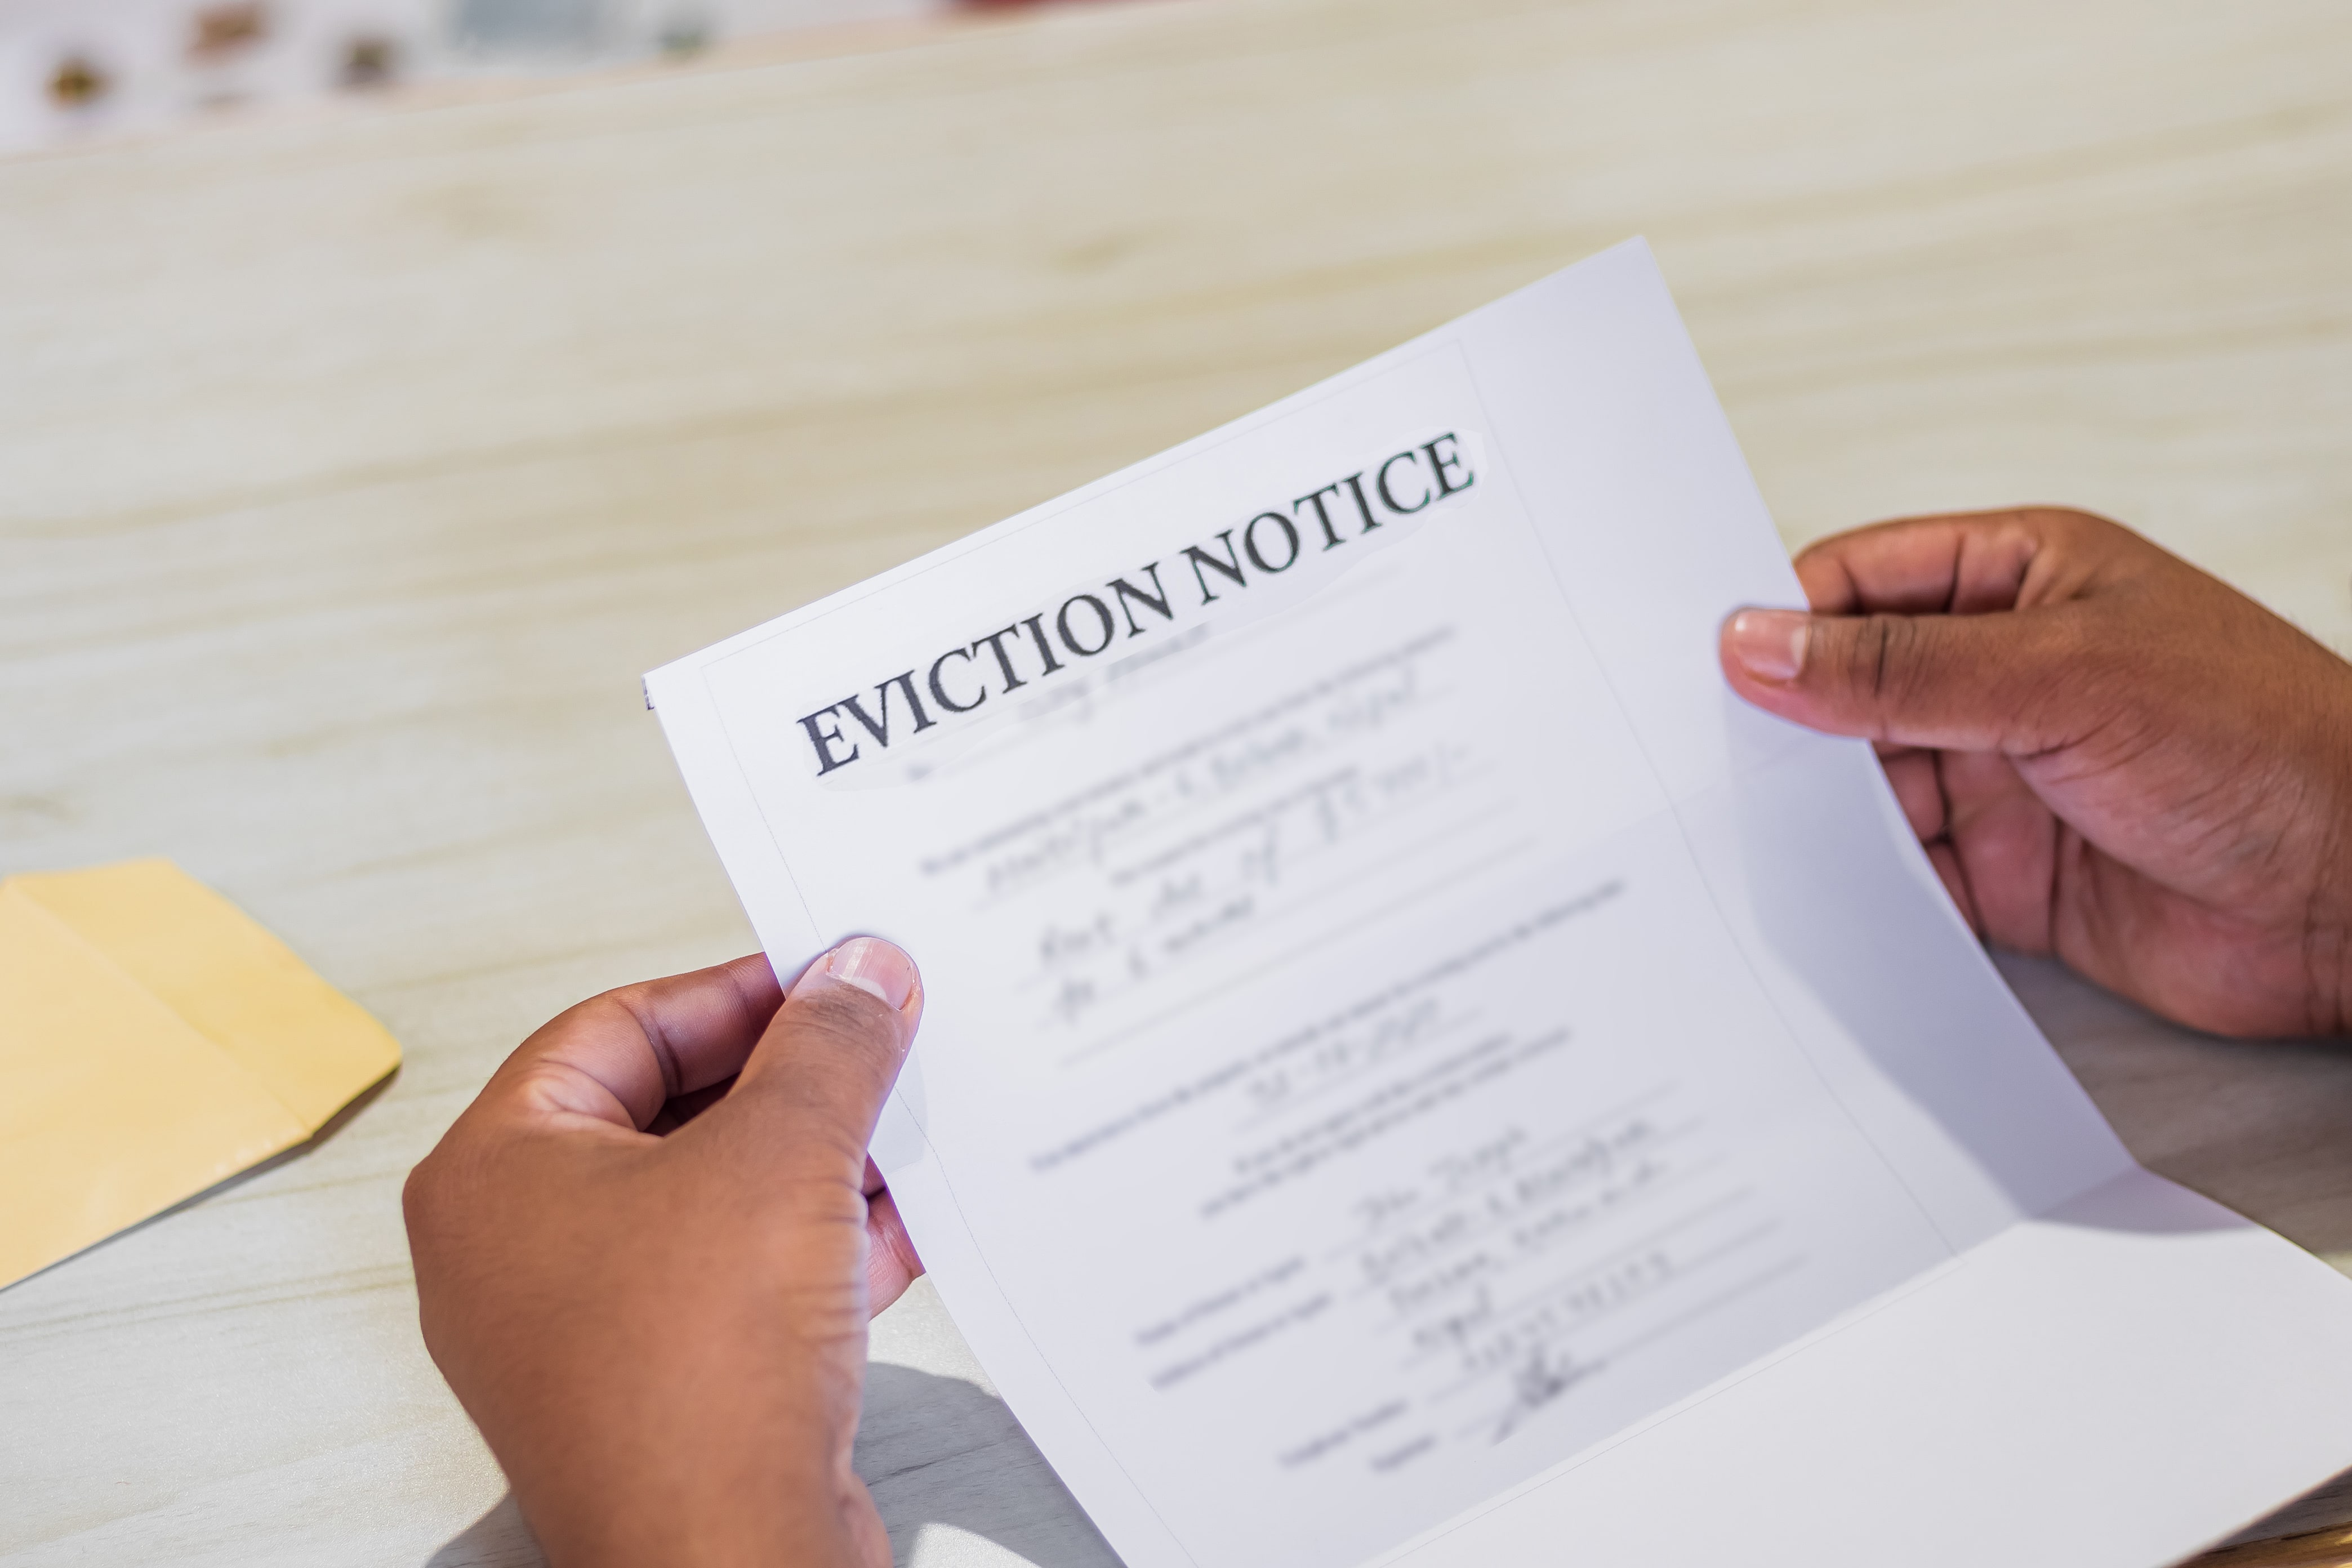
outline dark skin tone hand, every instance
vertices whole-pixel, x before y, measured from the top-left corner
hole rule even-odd
[[[2116,523],[2075,510],[2031,509],[1894,521],[1826,539],[1801,553],[1796,566],[1814,614],[1745,610],[1725,624],[1721,653],[1727,679],[1750,702],[1811,728],[1873,740],[1908,818],[1960,910],[1983,939],[2021,953],[2053,954],[2090,979],[2190,1026],[2233,1036],[2332,1035],[2352,1030],[2352,667],[2252,601]]]
[[[894,1300],[921,1268],[864,1149],[921,1015],[920,981],[898,950],[862,938],[818,960],[784,999],[761,957],[613,992],[572,1008],[524,1042],[409,1181],[406,1204],[426,1344],[498,1456],[555,1568],[647,1563],[884,1568],[891,1555],[870,1498],[850,1469],[869,1314]],[[1892,522],[1820,542],[1797,563],[1814,613],[1742,611],[1723,628],[1724,670],[1743,697],[1801,724],[1876,741],[1896,794],[1962,912],[1989,941],[2047,954],[2177,1020],[2224,1033],[2342,1033],[2352,1021],[2352,668],[2242,596],[2117,526],[2080,513],[2036,510]]]
[[[870,1314],[893,1301],[921,1268],[865,1147],[921,1015],[921,989],[911,962],[889,944],[859,938],[817,961],[784,1000],[763,957],[621,989],[574,1006],[526,1040],[409,1180],[404,1196],[426,1345],[506,1470],[521,1508],[556,1568],[654,1563],[887,1568],[891,1552],[869,1496],[850,1468]]]

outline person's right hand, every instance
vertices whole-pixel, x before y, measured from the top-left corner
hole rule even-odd
[[[922,1269],[866,1144],[920,1020],[923,990],[912,960],[887,941],[858,936],[809,963],[784,995],[765,956],[616,989],[566,1011],[524,1041],[409,1178],[404,1195],[425,1344],[502,1465],[550,1563],[563,1567],[772,1563],[804,1568],[886,1568],[893,1556],[874,1501],[851,1465],[866,1355],[866,1322]]]
[[[1979,935],[2004,948],[2057,956],[2085,976],[2190,1026],[2237,1036],[2352,1033],[2352,667],[2239,593],[2116,524],[2079,511],[2034,509],[1892,521],[1816,542],[1796,563],[1813,612],[1743,609],[1723,627],[1721,662],[1735,690],[1765,710],[1822,731],[1873,739],[1906,813],[1961,910]]]

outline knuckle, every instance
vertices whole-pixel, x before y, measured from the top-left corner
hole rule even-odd
[[[866,1157],[866,1129],[829,1116],[803,1124],[783,1154],[782,1167],[801,1176],[801,1202],[814,1213],[823,1213],[825,1204],[835,1201],[853,1206],[856,1222],[863,1224],[866,1199],[858,1184]]]
[[[403,1218],[414,1268],[420,1282],[437,1273],[436,1264],[446,1255],[454,1234],[458,1230],[465,1213],[463,1201],[450,1192],[445,1166],[436,1153],[413,1170],[403,1187]]]
[[[2033,507],[2019,513],[2019,526],[2045,547],[2053,547],[2074,561],[2104,559],[2145,545],[2145,540],[2127,526],[2102,514],[2080,509],[2059,507]]]
[[[1884,704],[1898,689],[1915,635],[1909,617],[1875,613],[1858,622],[1847,662],[1848,684],[1875,703]]]
[[[434,1157],[430,1155],[412,1170],[402,1186],[402,1204],[404,1225],[413,1236],[429,1225],[437,1208],[439,1201],[437,1173],[434,1168]]]
[[[855,1343],[866,1332],[869,1319],[867,1292],[862,1268],[844,1271],[840,1279],[799,1282],[784,1290],[781,1300],[782,1315],[795,1337],[815,1348]]]
[[[2024,515],[2048,528],[2080,536],[2114,533],[2125,531],[2121,524],[2105,515],[2079,508],[2045,506],[2028,509]]]
[[[441,1237],[463,1229],[467,1220],[478,1212],[481,1188],[495,1184],[488,1154],[478,1144],[477,1130],[462,1120],[407,1175],[401,1189],[404,1223],[413,1240]]]
[[[440,1238],[451,1229],[452,1217],[462,1212],[462,1205],[450,1196],[444,1183],[431,1177],[420,1181],[414,1173],[404,1192],[404,1224],[413,1242],[428,1242]]]
[[[1890,659],[1900,635],[1892,617],[1880,614],[1871,616],[1864,625],[1857,648],[1856,675],[1874,699],[1885,698]]]
[[[1837,677],[1858,718],[1872,732],[1884,731],[1913,703],[1922,684],[1934,681],[1930,647],[1916,617],[1882,612],[1853,621]]]
[[[871,1125],[871,1106],[880,1101],[878,1075],[862,1072],[855,1064],[792,1064],[746,1083],[735,1091],[749,1115],[730,1124],[729,1136],[739,1140],[742,1156],[795,1191],[803,1184],[832,1184],[863,1204],[862,1178]]]
[[[866,1199],[856,1183],[829,1175],[792,1181],[782,1188],[782,1202],[785,1212],[799,1225],[818,1227],[838,1226],[863,1232],[868,1211]],[[838,1153],[849,1142],[820,1137],[808,1140],[812,1147],[825,1147],[828,1152]],[[862,1163],[863,1148],[855,1151]]]
[[[625,1031],[639,1027],[640,1007],[646,994],[643,984],[622,986],[587,998],[557,1016],[534,1037],[573,1034],[615,1028]]]

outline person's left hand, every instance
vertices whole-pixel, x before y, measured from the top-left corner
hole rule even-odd
[[[894,1300],[922,1269],[865,1147],[921,1016],[921,984],[910,960],[889,943],[860,937],[817,959],[784,999],[763,956],[608,993],[567,1011],[526,1040],[408,1180],[404,1200],[426,1346],[504,1467],[524,1513],[556,1566],[781,1563],[885,1568],[891,1552],[869,1495],[850,1468],[870,1314]]]

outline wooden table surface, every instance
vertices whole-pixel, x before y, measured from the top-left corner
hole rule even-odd
[[[2352,13],[2341,5],[2029,0],[1134,1],[746,56],[562,90],[261,121],[0,168],[0,872],[165,853],[244,905],[393,1028],[409,1053],[391,1087],[313,1149],[0,1294],[0,1563],[439,1564],[535,1563],[496,1469],[421,1351],[396,1199],[399,1182],[523,1032],[585,993],[743,952],[751,940],[637,690],[639,672],[1258,405],[1633,232],[1650,236],[1788,539],[1903,510],[2052,499],[2108,510],[2237,583],[2343,650],[2352,643]],[[2352,1263],[2352,1053],[2328,1044],[2225,1045],[2162,1026],[2043,965],[2010,973],[2142,1158],[2339,1261]],[[862,1458],[905,1563],[1109,1563],[921,1289],[881,1321]],[[2267,1524],[2234,1564],[2352,1560],[2341,1498]]]

